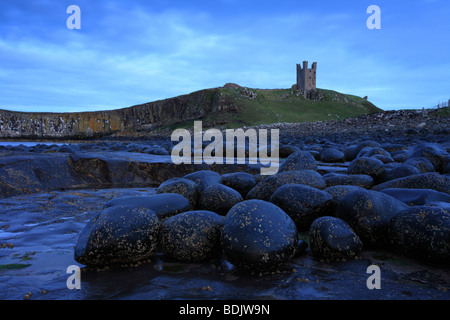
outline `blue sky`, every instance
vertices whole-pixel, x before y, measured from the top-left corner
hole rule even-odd
[[[289,88],[296,82],[295,65],[305,60],[318,62],[317,87],[368,97],[370,101],[384,110],[431,107],[450,98],[450,2],[446,0],[381,1],[343,0],[294,1],[196,0],[141,0],[120,1],[116,0],[1,0],[0,5],[0,108],[21,111],[73,112],[115,109],[172,97],[202,89],[222,86],[229,81],[251,88]],[[65,12],[69,5],[78,5],[81,10],[81,30],[69,30],[65,24],[70,15]],[[378,5],[381,10],[381,30],[368,30],[366,22],[370,15],[365,12],[370,5]]]

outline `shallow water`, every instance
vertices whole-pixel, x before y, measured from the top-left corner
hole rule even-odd
[[[450,299],[450,275],[448,270],[442,267],[426,265],[388,252],[363,251],[361,258],[348,261],[330,262],[318,261],[311,256],[309,250],[304,254],[293,259],[273,273],[251,275],[240,271],[223,259],[203,263],[189,264],[172,261],[159,252],[150,262],[136,266],[103,271],[89,270],[74,260],[73,253],[79,234],[87,221],[110,199],[121,196],[154,194],[155,188],[134,188],[130,189],[85,190],[45,193],[14,197],[0,200],[0,243],[8,245],[0,250],[0,299],[23,299],[26,293],[31,292],[31,299],[44,300],[135,299],[165,299],[169,300],[182,299],[246,299],[282,299],[291,300],[338,299]],[[365,284],[369,275],[365,272],[370,264],[377,264],[381,269],[381,290],[369,290]],[[71,273],[66,272],[69,265],[76,265],[82,268],[81,277],[81,289],[68,289],[67,281]]]

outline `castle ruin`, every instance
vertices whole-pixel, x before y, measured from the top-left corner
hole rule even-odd
[[[308,68],[308,61],[303,61],[303,66],[297,63],[297,81],[296,88],[305,98],[313,100],[319,100],[319,94],[316,88],[316,78],[317,62],[312,63],[311,68]]]

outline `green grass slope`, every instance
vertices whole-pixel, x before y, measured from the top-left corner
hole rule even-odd
[[[318,89],[321,98],[316,101],[307,99],[292,89],[255,89],[242,87],[234,84],[228,84],[223,87],[201,90],[194,93],[203,97],[202,101],[209,101],[209,107],[204,107],[205,112],[202,118],[197,120],[203,120],[203,128],[237,128],[245,126],[254,126],[263,124],[282,123],[293,123],[336,120],[354,117],[383,111],[365,99],[353,95],[345,94],[330,90]],[[189,120],[160,127],[162,131],[180,128],[192,128],[194,120]]]

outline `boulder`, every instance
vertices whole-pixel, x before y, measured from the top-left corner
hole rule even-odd
[[[220,184],[216,184],[208,187],[201,192],[199,200],[199,209],[212,211],[216,213],[221,215],[225,215],[233,206],[239,202],[243,201],[243,198],[240,193],[233,189],[224,185]]]
[[[402,164],[398,166],[389,170],[386,170],[382,177],[381,176],[381,181],[387,181],[412,175],[421,173],[417,168],[411,165],[406,164]]]
[[[103,210],[87,223],[80,234],[75,248],[74,257],[76,261],[82,264],[92,266],[104,266],[128,264],[148,259],[155,253],[158,245],[158,240],[160,225],[159,220],[155,212],[145,208],[141,208],[124,206],[112,206]]]
[[[105,204],[105,208],[120,205],[130,206],[138,208],[140,207],[149,209],[155,212],[159,219],[168,218],[166,217],[172,216],[181,212],[188,211],[190,207],[190,203],[186,198],[179,194],[173,193],[163,193],[147,196],[126,196],[113,199],[109,201]]]
[[[408,159],[419,158],[425,158],[431,162],[436,172],[441,170],[443,157],[444,157],[446,153],[440,145],[432,143],[420,143],[422,144],[415,145],[410,151]]]
[[[298,230],[303,231],[308,230],[312,222],[317,218],[331,213],[332,205],[332,196],[326,192],[306,185],[296,184],[287,184],[278,188],[270,198],[270,202],[276,205],[285,211],[295,223]]]
[[[363,188],[370,189],[374,183],[373,179],[370,175],[360,174],[344,174],[330,173],[323,176],[325,182],[327,187],[338,185],[351,185],[358,186]]]
[[[311,170],[317,170],[317,163],[313,155],[306,151],[298,151],[289,155],[280,165],[278,173],[288,171]]]
[[[246,197],[247,200],[252,199],[259,199],[263,200],[268,201],[277,188],[285,184],[302,184],[307,185],[313,187],[317,189],[324,189],[326,185],[321,175],[317,172],[313,170],[301,170],[297,171],[291,171],[279,173],[265,178],[261,181],[253,188],[249,191]]]
[[[410,206],[420,205],[424,205],[435,202],[450,202],[450,195],[448,194],[429,189],[418,189],[396,188],[387,188],[380,191],[393,197],[405,203]]]
[[[160,185],[156,190],[156,194],[165,193],[176,193],[181,195],[189,201],[191,209],[197,208],[198,201],[200,192],[198,185],[193,181],[188,179],[182,178],[171,178],[160,184]]]
[[[250,190],[257,184],[254,178],[251,174],[244,172],[236,172],[232,173],[223,174],[220,181],[223,185],[227,186],[239,192],[244,198]]]
[[[320,154],[320,160],[323,162],[344,162],[345,154],[341,151],[334,148],[324,148]]]
[[[428,206],[416,206],[405,209],[390,220],[390,235],[392,244],[400,253],[426,261],[440,262],[448,265],[450,262],[450,247],[449,243],[450,235],[450,214],[441,208]]]
[[[397,188],[420,189],[430,189],[445,193],[450,194],[450,177],[447,177],[438,173],[422,173],[420,174],[412,175],[388,181],[377,185],[372,188],[372,190],[378,191],[389,188]]]
[[[385,170],[383,166],[383,162],[377,159],[368,157],[361,157],[357,158],[350,163],[347,170],[348,174],[362,174],[371,176],[376,182],[384,174]]]
[[[281,145],[279,148],[279,157],[282,158],[286,158],[293,153],[300,151],[301,151],[298,147],[291,145]]]
[[[404,161],[404,164],[413,166],[417,168],[421,173],[435,172],[435,168],[433,164],[427,159],[423,157],[414,157],[416,158],[411,158]]]
[[[185,175],[183,178],[191,180],[197,183],[200,189],[201,190],[207,189],[206,188],[211,185],[218,184],[219,184],[221,179],[221,175],[216,172],[208,170],[201,170]]]
[[[295,224],[292,220],[283,210],[271,203],[261,200],[247,200],[237,204],[230,210],[226,216],[222,233],[222,246],[225,258],[239,269],[256,272],[270,270],[282,265],[294,256],[297,251],[298,243],[298,234]]]
[[[324,216],[314,220],[310,228],[310,246],[312,254],[319,259],[334,260],[347,259],[352,258],[359,254],[362,249],[363,245],[361,241],[357,235],[345,221],[335,217]]]
[[[360,238],[364,245],[371,248],[380,248],[385,247],[388,243],[388,229],[390,219],[402,210],[406,209],[408,206],[404,203],[384,193],[363,189],[348,193],[339,203],[335,211],[335,216],[347,222]]]
[[[208,260],[218,257],[221,253],[220,241],[224,218],[213,212],[204,210],[190,211],[181,213],[168,219],[161,225],[160,238],[160,243],[162,251],[168,256],[182,262],[196,262]]]
[[[334,207],[338,206],[337,205],[342,199],[344,197],[349,193],[353,191],[359,190],[363,190],[364,188],[358,186],[348,185],[337,185],[335,186],[327,187],[324,191],[329,193],[332,197],[333,199]]]

